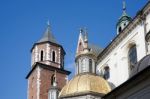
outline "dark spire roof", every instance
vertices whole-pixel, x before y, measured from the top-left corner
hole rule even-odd
[[[96,45],[90,43],[89,45],[88,43],[88,48],[89,48],[91,52],[95,53],[97,57],[103,50],[104,49]]]
[[[123,12],[121,16],[118,21],[116,26],[119,26],[122,21],[126,21],[126,20],[130,22],[132,19],[131,17],[127,15],[126,10],[126,3],[127,2],[123,1],[123,10],[122,8]]]
[[[40,43],[48,41],[54,43],[58,44],[57,43],[57,42],[52,33],[51,30],[49,22],[48,23],[47,28],[43,36],[37,43]]]
[[[126,4],[124,0],[123,3],[123,16],[126,15]]]
[[[150,66],[150,54],[145,56],[140,60],[140,61],[136,63],[132,71],[130,76],[132,77],[133,76],[139,72],[143,70],[147,67]]]

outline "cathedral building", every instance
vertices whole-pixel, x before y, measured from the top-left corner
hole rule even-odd
[[[123,11],[121,16],[116,24],[116,36],[106,48],[102,48],[96,45],[91,44],[88,39],[88,34],[86,29],[80,29],[75,59],[76,66],[75,67],[75,76],[69,81],[67,81],[67,76],[71,73],[64,69],[64,58],[65,52],[62,46],[58,44],[51,32],[49,24],[43,37],[36,43],[32,46],[31,53],[32,58],[31,62],[31,69],[26,78],[28,79],[28,99],[149,99],[150,95],[150,1],[148,1],[143,8],[139,10],[133,18],[128,15],[126,11],[126,5],[123,1]]]
[[[97,58],[98,58],[97,68],[101,74],[105,71],[104,69],[106,66],[110,68],[109,69],[110,76],[108,79],[109,83],[110,82],[117,87],[118,86],[133,76],[135,70],[135,64],[139,61],[145,56],[149,54],[149,48],[148,50],[149,45],[146,41],[145,38],[147,34],[150,30],[150,4],[149,2],[140,10],[139,11],[134,18],[132,18],[126,13],[126,9],[125,2],[123,8],[123,13],[116,25],[117,29],[117,34],[116,36],[108,46],[99,54]]]

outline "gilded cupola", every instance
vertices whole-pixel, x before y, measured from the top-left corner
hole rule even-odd
[[[69,96],[70,97],[76,97],[76,99],[78,99],[78,96],[83,96],[84,98],[82,99],[86,99],[86,95],[88,94],[92,95],[92,97],[98,96],[101,97],[111,91],[111,89],[108,83],[105,79],[101,77],[96,74],[96,69],[97,55],[98,51],[99,53],[103,50],[97,47],[91,48],[90,44],[87,43],[89,42],[88,39],[87,30],[85,30],[81,29],[80,31],[79,38],[78,42],[76,55],[75,60],[76,65],[75,67],[76,73],[75,77],[74,77],[64,86],[59,95],[59,98],[62,99],[68,99]],[[69,98],[70,99],[72,98]]]

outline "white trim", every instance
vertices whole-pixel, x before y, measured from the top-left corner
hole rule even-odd
[[[58,60],[59,65],[61,63],[60,52],[60,47],[59,49]]]
[[[55,62],[57,62],[57,54],[55,50]]]
[[[50,60],[50,54],[49,56],[50,50],[50,45],[48,44],[46,44],[46,60]]]
[[[35,62],[39,61],[38,60],[38,47],[36,45],[35,50]]]
[[[27,99],[29,99],[29,92],[30,94],[29,89],[29,83],[30,85],[29,80],[28,78],[28,84],[27,95]]]
[[[35,49],[33,49],[31,55],[31,68],[34,63],[35,61]]]
[[[40,80],[41,82],[40,77],[40,72],[41,70],[39,66],[37,68],[37,99],[40,99]]]
[[[50,53],[50,61],[52,61],[52,53],[53,49]]]

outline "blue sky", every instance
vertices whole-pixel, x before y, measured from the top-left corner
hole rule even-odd
[[[122,0],[0,0],[0,45],[1,43],[0,52],[1,52],[0,57],[0,99],[27,99],[27,81],[25,78],[30,69],[30,50],[33,44],[38,40],[39,40],[46,28],[47,20],[50,20],[51,28],[52,26],[52,31],[55,37],[59,43],[63,46],[66,51],[67,55],[66,54],[65,61],[66,69],[73,71],[74,58],[76,49],[79,32],[79,27],[87,27],[88,31],[89,39],[90,42],[98,45],[104,48],[114,38],[116,34],[116,23],[121,15],[122,13]],[[131,17],[135,16],[137,11],[145,5],[148,0],[126,0],[127,6],[127,12]]]

